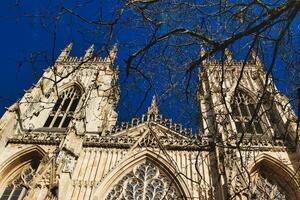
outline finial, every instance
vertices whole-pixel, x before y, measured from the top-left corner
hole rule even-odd
[[[147,114],[150,115],[157,115],[158,113],[158,109],[156,101],[156,96],[154,95],[152,99],[152,101],[150,107],[148,107],[148,111]]]
[[[226,56],[228,64],[229,63],[233,62],[231,61],[233,60],[231,51],[227,48],[226,47],[224,52]]]
[[[251,49],[251,54],[250,52],[251,56],[251,57],[255,64],[258,68],[262,68],[262,65],[261,61],[257,55],[258,54],[254,51],[256,50]]]
[[[109,52],[109,59],[113,62],[115,60],[117,52],[118,48],[117,50],[118,45],[116,43],[111,50]]]
[[[204,48],[202,47],[201,46],[200,52],[200,56],[203,57],[205,56],[206,52]]]
[[[62,61],[69,56],[71,49],[72,51],[73,43],[71,43],[67,45],[68,46],[64,48],[60,54],[57,59],[57,61]]]
[[[86,51],[84,57],[83,56],[84,60],[86,58],[91,58],[93,54],[94,48],[94,44],[92,44]]]
[[[206,64],[208,60],[208,56],[206,56],[205,60],[204,57],[207,53],[204,47],[201,46],[200,53],[200,59],[202,62],[202,64]]]

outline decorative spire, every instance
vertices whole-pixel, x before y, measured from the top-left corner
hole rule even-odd
[[[118,51],[117,46],[119,45],[115,44],[111,50],[109,52],[109,58],[112,62],[115,60],[117,53],[117,49]]]
[[[200,59],[203,59],[206,54],[206,50],[202,47],[201,46],[200,53]],[[201,63],[205,64],[207,62],[208,58],[207,58],[201,61],[203,62]]]
[[[251,56],[251,57],[255,64],[258,68],[262,68],[262,64],[260,59],[259,58],[256,53],[255,50],[251,49],[251,54],[250,52]]]
[[[158,113],[158,109],[156,101],[156,96],[154,95],[152,99],[152,101],[150,107],[148,107],[148,111],[147,114],[150,115],[157,115]]]
[[[205,56],[206,52],[204,48],[202,47],[201,46],[200,52],[200,56],[203,57]]]
[[[84,60],[86,58],[91,58],[93,54],[94,48],[94,44],[92,44],[86,51],[84,57],[83,56]]]
[[[63,49],[59,56],[58,55],[57,61],[62,61],[68,57],[70,53],[71,49],[72,51],[73,43],[70,43],[67,47]]]
[[[227,48],[226,47],[224,52],[226,56],[227,60],[228,63],[232,63],[233,60],[231,51]]]

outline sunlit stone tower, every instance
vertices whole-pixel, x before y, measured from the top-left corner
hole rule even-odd
[[[225,49],[224,53],[226,57],[225,61],[208,59],[203,61],[203,69],[200,73],[199,95],[201,132],[206,136],[210,138],[211,143],[215,145],[211,150],[215,164],[216,174],[211,173],[218,199],[270,199],[300,199],[299,186],[299,145],[296,144],[298,140],[296,132],[297,126],[297,120],[287,98],[279,93],[274,84],[271,76],[263,71],[263,65],[254,51],[250,53],[251,61],[238,61],[234,60],[229,50]],[[205,51],[203,48],[200,54],[205,55]]]
[[[61,53],[54,64],[48,68],[38,82],[24,94],[22,98],[6,110],[0,122],[0,200],[9,199],[35,199],[39,200],[50,199],[76,200],[87,199],[95,200],[108,199],[216,199],[262,199],[263,195],[267,194],[274,199],[299,199],[299,178],[297,170],[299,166],[299,151],[296,144],[296,119],[290,107],[287,99],[279,94],[272,81],[263,71],[263,65],[252,51],[252,60],[246,63],[235,61],[226,49],[227,60],[223,62],[208,59],[203,62],[203,69],[199,75],[200,79],[198,96],[200,108],[200,135],[193,135],[191,130],[164,118],[159,112],[155,96],[147,112],[139,118],[135,118],[128,122],[123,122],[116,126],[117,115],[116,108],[119,99],[118,71],[114,66],[118,47],[113,47],[105,58],[96,57],[93,53],[93,46],[87,49],[83,57],[77,58],[69,55],[73,44],[69,44]],[[240,77],[241,71],[243,75],[240,79],[234,77]],[[201,54],[206,54],[202,49]]]
[[[74,125],[80,133],[87,132],[102,132],[104,135],[106,130],[115,125],[117,114],[114,110],[119,98],[118,89],[116,84],[117,74],[117,70],[113,69],[113,62],[115,58],[117,50],[115,46],[110,52],[108,57],[104,58],[93,57],[93,45],[88,49],[82,58],[68,57],[73,45],[69,44],[61,53],[54,65],[48,68],[35,86],[27,91],[23,98],[16,104],[19,104],[20,120],[22,123],[22,128],[26,130],[49,129],[66,129],[69,125],[72,118],[75,118]]]

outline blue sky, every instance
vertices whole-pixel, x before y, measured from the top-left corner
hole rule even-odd
[[[61,1],[51,1],[52,3],[48,5],[42,3],[45,1],[17,1],[19,4],[9,1],[5,1],[0,8],[0,22],[2,27],[0,40],[1,42],[0,54],[2,62],[1,65],[1,73],[5,74],[0,80],[0,88],[1,92],[0,99],[0,112],[4,113],[4,107],[8,107],[24,94],[24,90],[30,88],[40,77],[46,67],[52,63],[53,31],[54,24],[53,16],[59,13],[59,6],[61,6]],[[103,40],[101,36],[97,38],[87,35],[83,36],[81,31],[92,27],[82,24],[73,22],[71,18],[67,16],[63,16],[60,21],[57,29],[54,56],[56,58],[61,49],[65,47],[70,42],[74,43],[71,55],[76,56],[82,56],[87,48],[94,42],[96,50],[102,48]],[[121,99],[118,107],[119,117],[119,121],[130,120],[131,117],[138,116],[146,112],[147,108],[150,104],[151,99],[154,94],[153,90],[149,92],[143,104],[140,104],[144,98],[144,91],[147,86],[146,81],[130,75],[128,81],[126,78],[126,84],[121,85]],[[85,17],[92,19],[96,18],[93,12],[98,11],[96,5],[88,6],[88,10],[83,6],[75,2],[67,3],[62,4],[69,8],[75,8],[76,12],[80,12]],[[134,51],[129,48],[124,49],[120,46],[116,63],[119,67],[121,72],[120,77],[120,82],[125,81],[125,67],[122,58]],[[134,40],[136,36],[144,33],[140,32],[128,32],[125,34],[121,33],[126,30],[126,27],[121,27],[116,38],[111,44],[118,43],[125,40]],[[166,106],[162,106],[162,112],[167,116],[173,116],[174,106],[165,102],[171,97],[166,97],[163,101]],[[129,89],[131,79],[139,82],[139,87],[134,90]],[[103,1],[106,7],[110,5],[111,1]],[[176,105],[179,106],[182,100],[176,100]],[[36,60],[33,67],[30,59]],[[180,114],[176,117],[175,121],[179,121]],[[44,19],[41,15],[46,15]],[[94,6],[95,10],[91,10]],[[104,13],[111,11],[103,11]],[[141,44],[145,41],[141,40]],[[197,117],[193,116],[194,120]],[[35,15],[40,17],[34,17]]]
[[[56,58],[61,49],[71,42],[75,43],[71,54],[75,56],[80,56],[84,54],[85,49],[94,43],[97,49],[102,48],[103,43],[108,34],[106,28],[98,29],[94,26],[80,23],[73,17],[62,15],[57,25],[55,25],[55,16],[61,12],[61,6],[72,9],[88,19],[95,20],[100,17],[106,20],[110,20],[110,16],[116,16],[115,9],[102,9],[99,15],[99,8],[113,8],[115,1],[95,1],[97,3],[89,3],[94,1],[89,1],[85,4],[80,1],[49,1],[29,0],[25,1],[19,0],[15,1],[3,0],[0,9],[1,36],[0,41],[1,46],[0,51],[1,66],[0,68],[2,75],[0,82],[0,113],[4,113],[4,108],[10,105],[24,94],[24,90],[29,88],[36,82],[43,72],[46,67],[53,62],[53,57]],[[128,120],[134,116],[139,116],[146,111],[149,104],[154,93],[165,94],[164,98],[160,98],[160,107],[162,114],[169,117],[173,116],[174,120],[196,129],[197,109],[194,99],[186,100],[185,96],[179,93],[185,88],[183,88],[170,94],[159,89],[167,90],[167,87],[174,87],[170,84],[161,84],[166,83],[170,80],[166,77],[162,77],[155,85],[156,87],[150,91],[144,103],[139,105],[144,97],[144,92],[148,85],[147,81],[139,79],[139,76],[130,76],[126,80],[125,64],[123,60],[126,56],[133,52],[134,48],[126,45],[125,41],[135,41],[137,45],[143,45],[148,39],[146,30],[139,30],[131,31],[127,26],[121,26],[116,29],[116,35],[109,44],[121,43],[125,44],[119,48],[118,58],[116,62],[120,69],[120,83],[124,83],[121,87],[121,99],[118,107],[119,117],[119,121]],[[279,88],[283,91],[287,90],[291,90],[292,86],[285,82],[278,81]],[[192,73],[192,80],[191,91],[195,91],[197,76],[197,70]],[[289,74],[286,72],[280,71],[275,73],[277,77],[284,80]],[[55,26],[57,31],[54,52],[52,56],[53,40],[54,36],[53,31]],[[141,87],[131,90],[132,80],[138,81]],[[198,55],[189,48],[191,58]],[[158,73],[162,66],[158,64],[154,73]],[[168,16],[163,15],[164,20],[171,20]],[[299,26],[299,16],[294,26]],[[36,60],[34,66],[32,66],[31,60]],[[169,27],[165,26],[160,30],[163,31]],[[178,76],[177,80],[184,77]],[[181,62],[180,57],[176,61]],[[279,61],[277,65],[283,65]],[[127,12],[129,16],[133,13]]]

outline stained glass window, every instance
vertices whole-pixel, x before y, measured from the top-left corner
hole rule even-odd
[[[31,180],[32,180],[34,172],[34,169],[30,166],[26,168],[19,174],[11,180],[10,180],[1,196],[0,200],[20,200],[24,198],[27,192],[28,185]]]
[[[168,200],[181,199],[177,189],[176,189],[174,185],[174,181],[172,181],[159,170],[160,169],[150,162],[145,162],[135,168],[130,172],[123,177],[112,189],[108,195],[106,196],[106,200],[114,200],[118,199],[131,200],[141,200],[145,199],[150,200],[157,200],[164,199]]]

